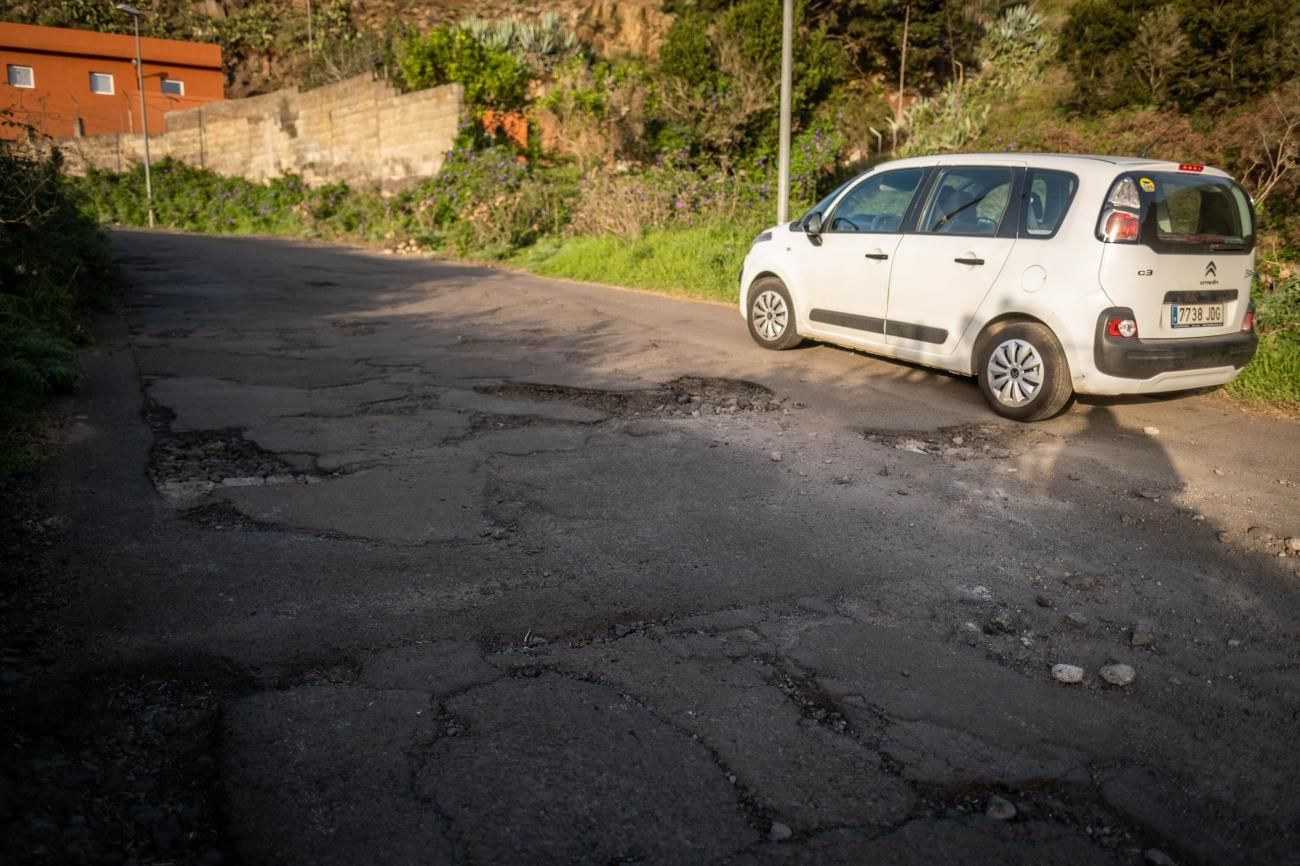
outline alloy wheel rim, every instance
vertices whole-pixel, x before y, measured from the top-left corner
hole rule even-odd
[[[1043,387],[1044,362],[1035,347],[1025,340],[1011,339],[1000,343],[992,353],[987,366],[987,379],[992,392],[1001,404],[1011,407],[1021,407],[1031,402]]]
[[[777,291],[767,290],[758,295],[753,305],[752,320],[756,332],[766,341],[775,341],[783,335],[787,327],[789,318],[789,310],[784,298]]]

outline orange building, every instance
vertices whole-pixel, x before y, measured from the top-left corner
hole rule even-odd
[[[115,133],[140,133],[140,104],[135,67],[136,46],[134,36],[6,23],[0,23],[0,63],[5,77],[0,80],[0,109],[13,108],[13,119],[55,138]],[[219,45],[142,37],[141,52],[149,133],[163,133],[166,113],[224,99],[224,79]],[[22,130],[0,125],[0,138],[18,138]]]

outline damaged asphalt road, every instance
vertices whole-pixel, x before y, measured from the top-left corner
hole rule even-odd
[[[122,231],[113,239],[131,289],[121,314],[105,319],[80,392],[59,421],[64,453],[44,492],[48,517],[18,526],[47,549],[45,581],[5,601],[6,771],[15,783],[0,812],[9,862],[310,864],[579,862],[1189,864],[1291,862],[1300,843],[1295,736],[1300,723],[1300,463],[1300,424],[1244,412],[1218,395],[1079,404],[1050,423],[1022,427],[994,419],[969,381],[824,346],[771,354],[752,346],[734,309],[508,273],[289,242]]]

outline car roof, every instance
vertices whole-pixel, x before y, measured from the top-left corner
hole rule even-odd
[[[1141,157],[1084,154],[1036,153],[1011,151],[999,153],[961,153],[939,154],[901,159],[878,164],[874,169],[916,166],[989,164],[994,165],[1008,164],[1015,165],[1027,164],[1064,169],[1072,168],[1076,171],[1126,169],[1145,169],[1153,171],[1179,171],[1181,163]],[[1198,166],[1204,173],[1227,177],[1227,173],[1211,166]]]

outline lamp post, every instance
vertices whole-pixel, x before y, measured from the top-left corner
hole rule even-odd
[[[793,20],[793,0],[784,0],[783,9],[782,48],[782,60],[779,117],[778,190],[777,223],[787,222],[790,191],[790,159]]]
[[[147,113],[143,81],[143,73],[139,21],[143,12],[125,3],[118,3],[115,8],[133,17],[136,55],[135,60],[142,124],[146,194],[148,213],[148,226],[153,229],[155,223],[152,199],[151,167]]]

